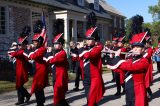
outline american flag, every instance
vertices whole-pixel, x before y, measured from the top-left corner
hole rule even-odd
[[[41,19],[43,23],[43,27],[42,30],[41,35],[44,39],[44,43],[43,43],[46,48],[47,46],[47,40],[46,29],[46,25],[45,16],[44,12],[42,12],[42,16]]]

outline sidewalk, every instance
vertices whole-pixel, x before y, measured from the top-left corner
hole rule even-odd
[[[103,77],[105,84],[106,92],[105,92],[103,100],[99,103],[99,106],[121,106],[125,105],[125,96],[123,95],[120,97],[118,97],[114,96],[115,92],[116,92],[115,83],[111,82],[112,77],[111,73],[106,73],[108,74],[104,74]],[[75,92],[72,90],[74,87],[74,82],[70,82],[69,85],[69,91],[67,93],[66,98],[70,105],[71,106],[82,106],[86,105],[86,99],[84,94],[84,90],[78,91],[80,92]],[[153,100],[149,102],[149,106],[160,106],[160,89],[159,91],[160,85],[160,73],[156,73],[156,70],[155,70],[153,74],[154,75],[153,86],[152,84],[151,88],[153,92]],[[14,103],[17,102],[17,95],[16,91],[12,91],[14,92],[10,92],[0,95],[0,106],[14,106]],[[52,86],[45,88],[46,103],[44,104],[47,106],[52,106],[53,101],[53,90]],[[30,101],[28,104],[20,105],[23,106],[35,106],[36,104],[35,97],[33,94]],[[80,85],[81,83],[80,88],[82,88],[82,83],[81,81]],[[156,69],[156,67],[154,63],[154,69]]]

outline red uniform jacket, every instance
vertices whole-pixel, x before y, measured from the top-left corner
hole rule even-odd
[[[153,49],[152,48],[148,48],[146,52],[143,57],[147,58],[149,62],[149,66],[146,74],[145,79],[146,88],[148,88],[153,80],[153,74],[152,76],[153,68],[152,59],[151,58],[153,53]]]
[[[120,83],[121,85],[124,84],[125,74],[125,72],[120,69],[115,69],[114,72],[118,72],[120,75]],[[127,51],[126,48],[123,47],[119,49],[121,49],[121,52],[126,52]],[[121,59],[125,59],[125,54],[120,54]]]
[[[68,64],[66,52],[62,49],[62,50],[55,54],[55,56],[53,56],[49,59],[49,63],[52,64],[56,65],[55,66],[56,76],[55,74],[56,80],[55,78],[54,93],[54,104],[55,106],[61,102],[61,101],[65,99],[65,93],[67,92],[68,88],[68,79],[67,66]]]
[[[133,98],[131,99],[135,100],[135,106],[148,106],[147,94],[146,92],[145,81],[145,77],[149,64],[147,59],[145,58],[140,58],[140,59],[133,62],[131,61],[133,60],[129,60],[127,61],[122,63],[119,67],[120,69],[125,70],[126,70],[131,73],[132,77],[131,80],[132,78],[133,83],[127,83],[127,80],[126,83],[126,95],[127,97],[125,98]],[[134,95],[134,97],[128,97],[131,95],[127,95],[130,91],[131,93],[131,89],[133,89]]]
[[[48,76],[47,65],[46,61],[43,60],[43,57],[46,51],[46,48],[45,47],[41,47],[35,50],[35,51],[30,53],[29,57],[30,59],[35,61],[35,66],[36,68],[35,73],[32,84],[31,89],[31,94],[39,90],[41,90],[47,86],[48,84]]]
[[[83,52],[79,55],[81,60],[85,59],[89,59],[90,61],[90,69],[89,67],[90,75],[90,80],[91,80],[88,96],[88,102],[87,100],[88,106],[94,106],[94,104],[99,102],[102,98],[105,91],[104,87],[104,83],[102,77],[102,65],[101,56],[101,52],[103,48],[103,46],[101,45],[96,45],[98,46],[94,46],[89,52]],[[84,55],[81,54],[85,53],[84,54]]]
[[[20,50],[12,52],[11,52],[8,54],[12,57],[15,57],[16,59],[16,89],[17,89],[23,86],[26,81],[27,83],[28,79],[28,68],[29,70],[28,65],[29,65],[28,62],[28,57],[27,57],[24,55],[23,54],[24,50]]]

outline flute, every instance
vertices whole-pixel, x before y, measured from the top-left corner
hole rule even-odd
[[[131,54],[138,55],[138,53],[130,52],[122,52],[119,54],[125,54],[126,55]],[[114,55],[116,51],[100,51],[103,53],[107,53],[112,54],[113,53]]]

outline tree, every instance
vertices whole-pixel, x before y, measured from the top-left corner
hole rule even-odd
[[[160,27],[160,0],[158,0],[158,3],[157,4],[153,6],[149,6],[149,13],[152,14],[153,22],[149,24],[149,23],[144,24],[144,27],[147,27],[145,26],[150,27],[153,41],[154,41],[154,45],[158,44],[157,43],[158,36],[159,38],[160,36],[160,29],[159,31]]]
[[[126,29],[125,27],[126,33],[126,41],[130,41],[128,40],[131,39],[132,27],[131,28],[132,20],[131,19],[127,19],[126,22]]]
[[[157,5],[151,6],[149,6],[149,8],[148,12],[153,15],[152,16],[152,17],[154,21],[159,21],[160,19],[160,0],[159,0]]]

